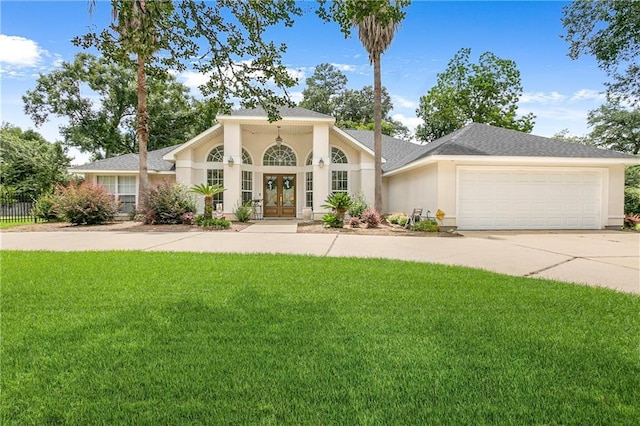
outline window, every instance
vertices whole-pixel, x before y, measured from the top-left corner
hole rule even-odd
[[[331,151],[331,162],[334,164],[347,164],[348,160],[346,156],[343,151],[338,148],[332,146]]]
[[[305,175],[305,206],[308,207],[313,207],[313,172],[306,172]]]
[[[266,166],[297,166],[297,161],[296,156],[292,149],[283,145],[278,146],[272,146],[265,152],[263,160],[263,164]]]
[[[222,169],[208,169],[207,172],[207,183],[210,185],[219,184],[220,186],[224,186],[224,175]],[[214,210],[217,209],[217,204],[223,204],[223,193],[219,193],[214,196],[213,200],[213,204]]]
[[[105,187],[109,193],[113,194],[117,200],[121,203],[119,211],[123,213],[130,213],[136,210],[136,176],[97,176],[97,183]]]
[[[253,164],[252,159],[247,150],[243,148],[242,151],[242,163],[250,165]]]
[[[335,193],[340,192],[344,192],[344,193],[348,192],[348,172],[346,171],[335,170],[331,172],[331,190]]]
[[[252,171],[242,171],[242,203],[245,204],[253,199],[253,188]]]
[[[310,152],[306,160],[305,165],[310,166],[312,165],[313,153],[314,152]]]
[[[222,163],[224,158],[224,147],[221,145],[216,147],[208,154],[207,158],[207,162],[218,162]]]

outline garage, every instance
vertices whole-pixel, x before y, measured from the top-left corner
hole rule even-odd
[[[535,229],[601,229],[603,225],[602,199],[604,174],[602,169],[550,168],[485,167],[457,166],[457,219],[458,229],[464,230]]]

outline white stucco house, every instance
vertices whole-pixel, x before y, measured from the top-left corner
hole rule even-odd
[[[445,211],[444,226],[461,229],[595,229],[618,228],[623,224],[624,166],[640,164],[640,158],[625,154],[479,124],[471,124],[426,145],[419,145],[389,137],[383,137],[383,213],[400,212],[410,213],[414,208]],[[148,152],[149,179],[152,185],[166,179],[190,186],[202,183],[221,183],[227,190],[214,200],[229,217],[236,206],[249,200],[261,200],[264,218],[302,218],[304,210],[312,209],[314,219],[319,219],[328,211],[322,206],[329,192],[362,193],[371,203],[374,198],[374,170],[373,131],[343,130],[335,126],[333,117],[297,107],[280,109],[281,120],[271,123],[262,109],[243,109],[217,118],[219,123],[183,144]],[[129,154],[71,168],[70,172],[83,175],[87,181],[103,184],[122,201],[125,210],[135,207],[138,181],[138,155]]]

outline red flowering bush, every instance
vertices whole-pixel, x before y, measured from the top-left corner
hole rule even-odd
[[[56,189],[54,198],[55,202],[53,208],[60,218],[73,224],[78,225],[84,224],[88,225],[101,224],[113,220],[118,210],[119,204],[104,186],[85,183],[78,185],[72,183],[67,186],[60,186]]]

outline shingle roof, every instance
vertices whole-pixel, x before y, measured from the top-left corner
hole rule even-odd
[[[137,171],[139,168],[139,155],[131,153],[106,159],[83,165],[70,168],[70,170],[79,170],[132,171]],[[147,152],[147,163],[149,171],[171,171],[175,170],[175,165],[162,159],[163,156],[180,145],[173,145],[175,146],[167,147],[157,150]]]
[[[332,116],[316,112],[305,108],[299,107],[287,108],[289,107],[277,107],[280,116],[284,118],[288,117],[307,118],[333,118]],[[263,108],[258,107],[251,109],[241,109],[233,111],[230,115],[233,116],[256,117],[267,117],[267,114]]]
[[[431,155],[461,155],[543,157],[578,158],[629,158],[633,157],[628,154],[592,147],[586,145],[559,140],[492,126],[486,124],[472,123],[452,133],[427,144],[419,158]]]
[[[382,135],[382,156],[386,161],[382,166],[383,171],[389,171],[399,167],[405,164],[420,154],[424,150],[424,146],[391,137],[386,135]],[[345,132],[368,148],[373,151],[374,145],[374,132],[369,130],[362,130],[344,129]]]

